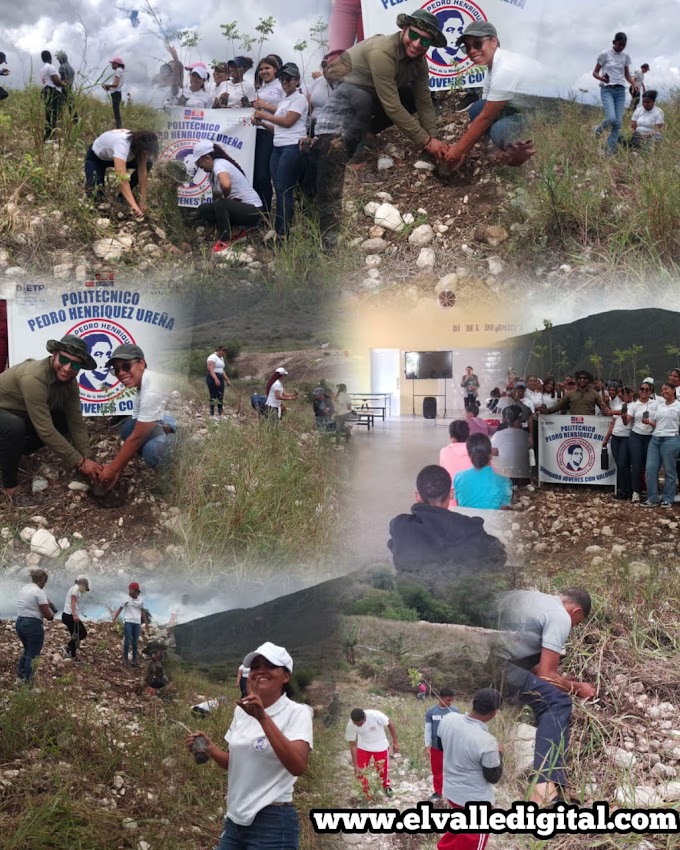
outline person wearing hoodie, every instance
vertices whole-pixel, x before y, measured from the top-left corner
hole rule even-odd
[[[78,122],[79,118],[76,112],[74,90],[75,71],[69,62],[67,54],[62,50],[56,52],[55,56],[59,64],[58,71],[64,87],[65,106],[70,114],[74,124]]]
[[[428,585],[431,590],[443,589],[463,576],[497,572],[506,565],[506,551],[502,542],[484,530],[482,517],[470,517],[448,510],[451,488],[451,477],[445,468],[437,465],[428,465],[421,470],[416,479],[416,502],[411,508],[411,514],[401,514],[390,521],[390,539],[388,543],[398,577]]]

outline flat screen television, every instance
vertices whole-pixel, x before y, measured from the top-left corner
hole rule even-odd
[[[405,379],[451,379],[453,375],[453,351],[413,351],[405,353]]]

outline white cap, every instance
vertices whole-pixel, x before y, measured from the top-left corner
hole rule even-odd
[[[646,383],[652,385],[650,386],[654,386],[655,382],[653,377],[648,377],[644,379],[641,383]]]
[[[197,66],[191,69],[190,74],[197,74],[201,79],[205,80],[208,78],[209,74],[208,70],[205,67]]]
[[[242,662],[244,667],[250,668],[254,659],[258,656],[262,656],[272,664],[278,667],[285,667],[288,671],[292,673],[293,667],[293,659],[285,648],[276,645],[270,642],[266,642],[254,651],[247,654]]]
[[[192,155],[195,160],[199,160],[202,156],[207,155],[212,153],[214,146],[214,142],[207,140],[202,140],[197,143],[194,147],[192,151]]]
[[[275,371],[275,373],[277,373],[281,375],[287,375],[288,371],[283,367],[278,367]]]

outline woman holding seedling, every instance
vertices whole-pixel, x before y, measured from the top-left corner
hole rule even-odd
[[[232,722],[225,736],[230,748],[224,751],[200,732],[190,734],[186,740],[186,746],[196,754],[199,742],[204,753],[228,772],[227,810],[223,830],[217,850],[249,850],[265,846],[271,850],[296,850],[299,846],[299,821],[292,802],[293,790],[297,777],[305,773],[313,743],[312,711],[309,706],[297,703],[289,698],[293,660],[285,648],[266,642],[244,658],[243,666],[249,668],[248,693],[237,701]]]

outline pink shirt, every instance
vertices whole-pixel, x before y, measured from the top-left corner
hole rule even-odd
[[[467,418],[465,420],[470,428],[470,434],[480,433],[488,436],[490,435],[490,431],[489,427],[485,421],[479,417]]]
[[[440,450],[439,465],[445,468],[451,476],[452,481],[457,473],[463,471],[472,467],[472,463],[469,457],[465,443],[451,443]],[[458,506],[452,486],[452,493],[449,507]]]

